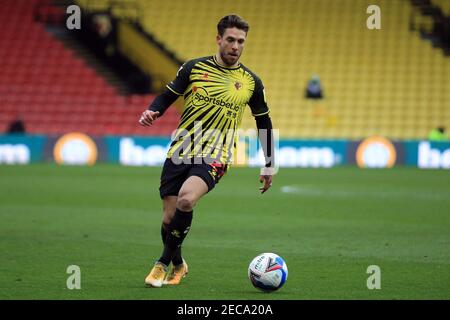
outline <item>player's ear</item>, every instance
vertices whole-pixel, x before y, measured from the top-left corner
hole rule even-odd
[[[220,45],[220,43],[222,39],[222,38],[218,33],[216,36],[216,43]]]

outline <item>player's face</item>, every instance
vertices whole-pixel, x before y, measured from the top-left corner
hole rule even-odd
[[[241,55],[243,50],[246,37],[246,32],[234,27],[225,29],[223,36],[217,35],[217,43],[219,47],[219,53],[223,61],[226,65],[231,66],[235,65],[238,61]]]

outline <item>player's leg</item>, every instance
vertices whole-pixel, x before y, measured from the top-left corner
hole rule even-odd
[[[163,235],[168,232],[168,227],[165,228],[164,223],[170,223],[176,210],[176,200],[184,180],[185,181],[190,167],[182,164],[177,165],[172,162],[171,159],[167,159],[164,164],[161,175],[160,196],[163,201],[163,224],[161,229],[163,244],[168,235]],[[157,287],[161,287],[168,271],[170,260],[165,264],[157,261],[152,268],[150,272],[145,279],[145,284],[148,286]]]
[[[194,207],[198,201],[203,195],[212,190],[226,172],[227,166],[217,163],[211,164],[201,163],[203,164],[194,165],[189,172],[189,177],[180,190],[177,201],[177,212],[182,212],[183,215],[193,210]],[[188,267],[183,258],[183,263],[179,265],[175,264],[171,271],[167,276],[163,284],[169,284],[174,285],[179,284],[182,279],[188,272]]]
[[[177,196],[167,196],[162,199],[163,207],[163,213],[161,229],[161,236],[163,244],[165,244],[165,242],[167,235],[167,228],[171,221],[175,212],[176,208]]]
[[[170,225],[168,229],[172,230],[166,238],[167,245],[166,245],[162,256],[160,259],[161,262],[167,261],[173,253],[173,248],[181,249],[181,244],[189,231],[192,220],[193,209],[200,198],[209,191],[208,186],[203,179],[197,176],[190,176],[183,185],[177,198],[176,211],[173,219],[171,220],[176,222]],[[172,257],[173,266],[163,283],[171,285],[175,285],[179,284],[182,278],[185,277],[188,272],[188,266],[185,260],[181,258],[181,261],[177,261],[176,257],[177,253],[176,250],[174,259]]]
[[[175,213],[167,229],[166,241],[163,253],[161,257],[152,270],[150,274],[146,279],[146,284],[156,287],[160,287],[163,283],[161,279],[162,275],[166,275],[167,266],[173,258],[177,248],[180,247],[190,228],[192,220],[193,209],[200,198],[205,194],[213,189],[215,185],[224,174],[227,168],[225,165],[217,164],[211,165],[203,163],[204,164],[195,165],[190,168],[186,179],[179,190]],[[169,279],[164,283],[172,284],[178,284],[183,276],[187,273],[187,266],[183,259],[183,264],[178,267],[183,267],[175,279]],[[162,191],[164,188],[160,188]]]
[[[173,259],[176,249],[180,247],[190,228],[192,220],[194,206],[201,197],[209,191],[208,186],[203,179],[197,176],[190,176],[183,184],[179,192],[177,200],[176,211],[167,229],[168,233],[166,239],[164,251],[159,261],[167,265]]]
[[[208,191],[208,185],[200,178],[196,176],[190,176],[183,184],[179,192],[177,199],[175,212],[166,230],[167,234],[165,240],[164,249],[162,255],[153,268],[145,281],[146,285],[154,287],[160,287],[164,284],[178,284],[187,273],[187,266],[183,259],[181,264],[174,267],[174,271],[169,274],[166,282],[167,267],[174,258],[189,230],[192,220],[193,208],[198,200]]]
[[[178,196],[166,196],[162,199],[163,208],[163,212],[162,223],[165,225],[171,224],[170,223],[174,215],[176,208],[177,200]]]
[[[175,213],[168,227],[168,232],[164,251],[159,261],[163,263],[169,262],[173,259],[174,253],[176,248],[180,247],[190,228],[193,215],[193,209],[201,197],[213,189],[223,175],[225,174],[227,167],[221,164],[213,165],[202,163],[203,164],[194,165],[189,171],[187,180],[182,185],[177,198],[176,209]]]
[[[164,246],[166,241],[167,233],[168,226],[172,220],[176,210],[177,196],[167,196],[163,198],[163,214],[161,230],[161,237]],[[181,246],[176,252],[174,257],[171,262],[175,265],[182,265],[183,261],[181,253]]]

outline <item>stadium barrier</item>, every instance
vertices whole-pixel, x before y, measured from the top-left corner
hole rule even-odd
[[[26,164],[40,162],[53,162],[58,164],[91,165],[104,162],[132,166],[159,166],[164,162],[170,142],[170,137],[107,136],[101,137],[91,137],[82,133],[70,133],[60,136],[28,135],[0,135],[0,164]],[[360,141],[344,140],[316,140],[280,139],[275,153],[279,167],[328,168],[341,165],[356,165],[362,168],[387,168],[404,165],[413,166],[424,169],[450,169],[450,142],[409,141],[391,141],[385,138],[374,136]],[[250,141],[241,141],[237,150],[244,150],[246,156],[240,166],[260,166],[263,160],[263,155],[260,147],[252,147]]]
[[[43,161],[44,149],[47,137],[38,135],[29,135],[25,136],[21,135],[0,135],[0,164],[28,164],[34,162],[39,162]]]

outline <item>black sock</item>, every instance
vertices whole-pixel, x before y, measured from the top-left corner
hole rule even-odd
[[[167,235],[167,232],[168,224],[162,223],[161,228],[161,236],[163,244],[165,244]]]
[[[176,252],[180,247],[190,228],[192,220],[192,211],[186,212],[177,209],[171,222],[168,226],[167,231],[166,240],[164,246],[164,250],[159,262],[168,265],[174,259]],[[173,263],[178,264],[182,263],[182,259],[180,263]]]
[[[177,249],[174,256],[172,260],[172,263],[175,265],[179,265],[183,263],[181,252],[181,247]],[[162,223],[161,230],[161,236],[163,244],[165,245],[166,241],[167,234],[168,224]]]

